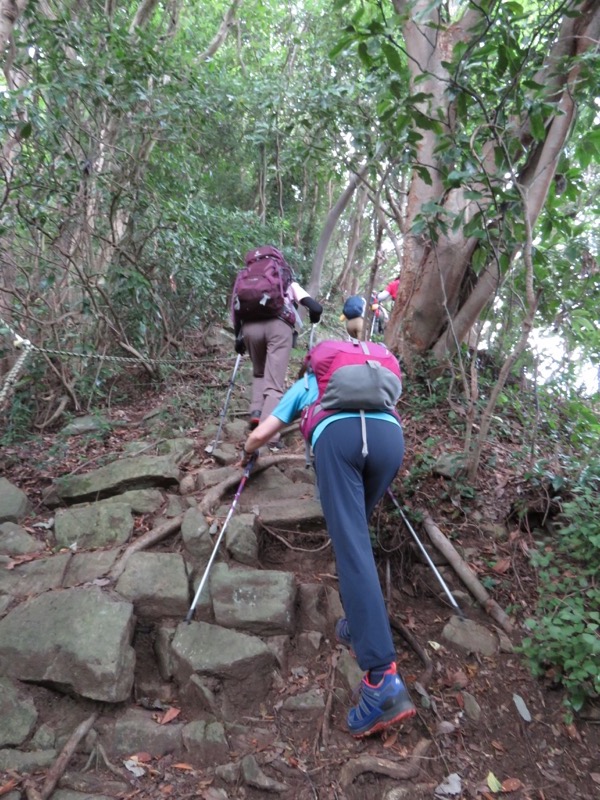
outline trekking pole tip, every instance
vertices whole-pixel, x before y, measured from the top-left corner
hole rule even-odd
[[[193,614],[193,609],[190,609],[187,614],[184,621],[188,624],[190,624],[192,620]]]

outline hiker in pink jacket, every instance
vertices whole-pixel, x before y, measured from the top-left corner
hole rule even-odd
[[[357,704],[347,714],[348,729],[354,737],[363,738],[416,714],[407,690],[397,673],[395,648],[384,598],[373,553],[368,523],[372,511],[393,480],[403,460],[404,448],[403,430],[394,406],[401,390],[400,370],[396,358],[383,345],[355,340],[349,342],[325,341],[318,344],[306,357],[308,372],[289,389],[270,415],[248,436],[243,449],[242,465],[286,425],[301,417],[301,430],[313,450],[315,471],[323,512],[335,554],[341,599],[346,616],[338,621],[335,631],[338,642],[352,649],[365,675],[360,685]],[[348,398],[357,397],[364,408],[356,408]],[[327,392],[334,404],[327,408]]]

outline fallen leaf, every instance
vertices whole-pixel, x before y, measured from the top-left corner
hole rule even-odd
[[[463,670],[459,669],[453,672],[448,673],[448,678],[449,684],[455,688],[461,689],[466,688],[469,683],[469,678]]]
[[[513,694],[513,700],[518,711],[522,718],[527,722],[531,722],[532,718],[523,698],[516,694]]]
[[[493,773],[489,771],[486,780],[488,786],[492,792],[497,793],[502,791],[502,785]]]
[[[600,773],[590,773],[590,776],[594,782],[600,785]]]
[[[511,557],[505,557],[494,564],[492,568],[493,571],[498,574],[502,574],[506,573],[511,566]]]
[[[448,721],[440,721],[437,726],[436,733],[440,735],[446,735],[454,733],[458,728],[452,723]]]
[[[454,797],[462,793],[462,786],[461,779],[458,773],[452,773],[445,778],[444,781],[437,786],[434,791],[434,797],[440,799],[450,797]]]
[[[5,566],[6,570],[11,570],[20,565],[40,558],[45,557],[45,554],[39,553],[33,554],[28,554],[16,556],[9,561]]]
[[[152,755],[146,752],[139,752],[132,755],[131,758],[141,763],[147,763],[151,761],[153,757]]]
[[[395,731],[384,741],[383,746],[385,749],[389,749],[393,747],[397,740],[399,732]]]
[[[136,760],[132,759],[125,760],[123,763],[127,770],[132,773],[136,777],[141,777],[145,775],[146,771],[143,767],[139,766]]]
[[[567,734],[570,739],[580,742],[582,741],[579,732],[573,723],[565,725],[565,729]]]
[[[523,785],[519,779],[515,778],[506,778],[502,783],[502,792],[508,793],[519,790]]]
[[[501,752],[505,752],[505,748],[502,743],[492,739],[491,743],[493,747],[497,750]]]
[[[159,724],[164,725],[175,719],[181,712],[181,709],[174,707],[169,707],[163,716],[159,721]]]
[[[191,771],[194,771],[195,768],[191,765],[187,763],[183,762],[178,762],[180,763],[173,764],[171,768],[176,769]]]
[[[161,786],[159,790],[162,793],[160,794],[169,795],[173,793],[174,788],[171,784],[166,784]]]
[[[466,671],[469,676],[471,679],[475,677],[478,674],[479,670],[478,666],[475,664],[470,664],[466,666]]]
[[[20,782],[15,779],[12,779],[7,783],[0,787],[0,796],[8,793],[12,791],[18,784]]]

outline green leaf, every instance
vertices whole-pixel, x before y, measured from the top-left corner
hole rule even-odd
[[[27,121],[20,126],[18,133],[18,138],[22,140],[29,138],[32,132],[32,125],[31,121]]]
[[[415,165],[415,170],[419,175],[423,182],[429,186],[432,186],[432,179],[429,170],[425,166],[421,165]]]
[[[396,73],[402,74],[406,71],[398,50],[389,43],[384,41],[381,46],[387,62],[391,70]]]
[[[367,43],[361,41],[358,47],[358,54],[361,61],[367,69],[371,69],[373,65],[373,61],[368,51]]]
[[[493,772],[488,772],[486,782],[490,789],[495,794],[502,791],[502,785],[498,779]]]
[[[539,109],[534,109],[530,114],[530,120],[532,135],[538,141],[543,141],[546,135],[543,116]]]
[[[341,39],[329,52],[329,58],[333,60],[341,53],[350,48],[354,44],[356,40],[355,36],[346,36]]]
[[[498,50],[498,58],[497,63],[495,69],[495,73],[499,78],[503,75],[508,67],[509,61],[506,45],[500,43]]]

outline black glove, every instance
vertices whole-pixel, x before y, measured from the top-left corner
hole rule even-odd
[[[259,451],[256,451],[250,454],[246,451],[244,447],[242,449],[241,466],[245,468],[248,464],[251,458],[255,457],[257,460],[259,455]]]
[[[238,335],[235,340],[234,348],[236,353],[243,356],[246,352],[246,346],[242,335]]]
[[[319,322],[323,311],[322,305],[310,297],[304,297],[300,302],[300,304],[306,307],[309,311],[309,318],[311,323],[315,324]]]

